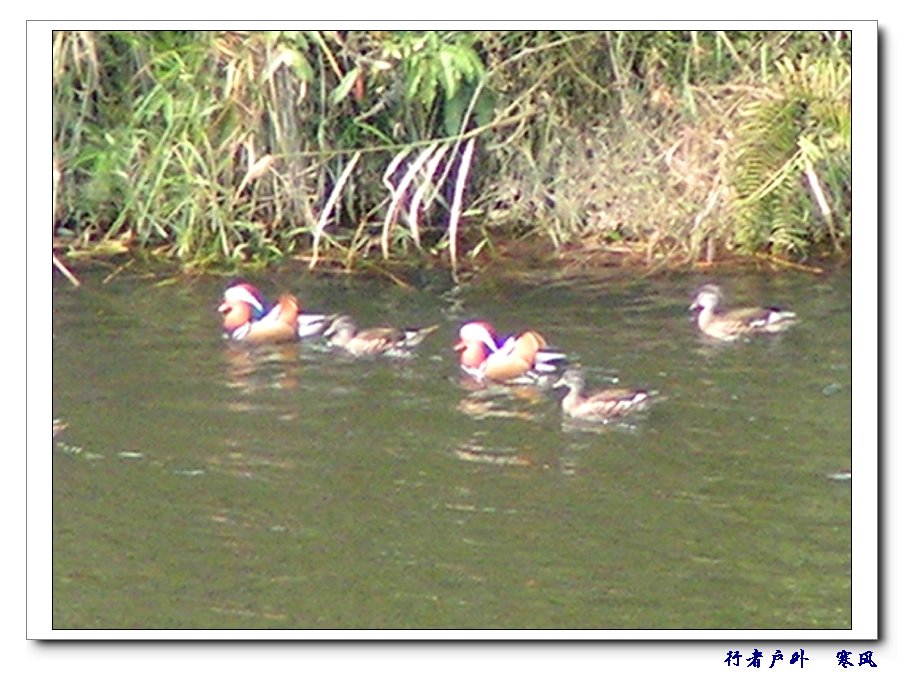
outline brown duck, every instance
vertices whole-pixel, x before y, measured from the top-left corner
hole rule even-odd
[[[707,284],[700,288],[689,309],[697,313],[697,325],[703,333],[720,340],[731,341],[747,335],[765,333],[782,332],[797,321],[797,316],[794,312],[774,307],[762,308],[758,307],[724,310],[721,307],[723,296],[721,289],[713,284]]]
[[[568,369],[552,387],[568,387],[569,391],[562,400],[562,408],[565,415],[577,419],[600,421],[607,421],[646,408],[650,400],[649,393],[642,390],[619,388],[609,389],[586,395],[584,393],[585,381],[580,372],[574,369]]]
[[[378,327],[358,330],[353,320],[348,315],[340,315],[333,318],[324,330],[323,335],[331,345],[342,348],[352,354],[358,356],[386,354],[407,354],[439,326],[436,325],[424,328],[410,329],[402,329],[391,327]]]

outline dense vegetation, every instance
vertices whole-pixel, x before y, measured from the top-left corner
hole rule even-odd
[[[53,34],[55,247],[71,255],[102,250],[158,253],[194,266],[269,262],[289,256],[352,267],[366,258],[430,258],[459,267],[522,239],[546,251],[640,255],[646,262],[689,263],[718,259],[729,253],[769,255],[793,260],[849,250],[851,235],[851,46],[843,33],[747,31],[457,32],[313,31],[257,32],[57,32]]]

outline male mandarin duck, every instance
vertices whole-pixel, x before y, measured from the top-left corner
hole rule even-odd
[[[588,395],[584,395],[585,380],[581,373],[574,369],[568,369],[552,387],[568,387],[568,391],[562,401],[562,407],[564,414],[571,418],[585,420],[606,421],[646,408],[650,399],[650,394],[643,390],[620,388],[607,389]]]
[[[243,281],[236,281],[224,291],[223,298],[218,310],[223,316],[224,330],[228,338],[238,341],[251,342],[289,342],[321,333],[328,319],[324,314],[301,314],[299,304],[295,296],[285,295],[280,298],[276,305],[271,306],[257,288],[251,284]]]
[[[759,333],[772,333],[784,330],[797,321],[797,315],[793,312],[774,307],[766,308],[750,308],[727,310],[720,309],[723,298],[722,290],[714,284],[707,284],[700,288],[689,310],[697,312],[697,322],[701,332],[720,340],[732,341],[742,336]]]
[[[298,340],[298,303],[295,297],[290,295],[283,295],[272,309],[262,317],[255,320],[256,309],[252,304],[240,301],[223,302],[218,309],[223,316],[223,327],[228,338],[237,341],[251,343],[270,343],[293,342]]]
[[[460,365],[465,372],[479,380],[488,379],[495,382],[533,382],[538,378],[538,374],[556,370],[556,364],[564,360],[566,355],[550,349],[544,337],[535,331],[529,330],[511,337],[500,343],[492,326],[485,321],[475,321],[464,324],[459,331],[459,341],[453,348],[460,353]]]
[[[322,334],[331,345],[342,348],[355,356],[386,354],[405,354],[419,344],[439,326],[435,326],[417,329],[400,329],[392,327],[381,327],[358,330],[353,320],[348,315],[340,315],[331,319]]]

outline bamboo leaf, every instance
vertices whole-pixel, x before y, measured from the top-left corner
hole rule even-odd
[[[313,79],[313,70],[307,59],[303,54],[292,48],[284,45],[268,63],[262,74],[261,78],[263,82],[269,81],[277,70],[281,67],[285,66],[291,69],[300,80],[304,82],[311,82]]]
[[[355,84],[361,71],[358,67],[354,67],[345,74],[340,82],[330,95],[330,102],[335,105],[344,100]]]
[[[272,167],[274,160],[273,155],[267,154],[259,159],[249,167],[246,173],[235,192],[236,199],[247,186],[261,177]]]

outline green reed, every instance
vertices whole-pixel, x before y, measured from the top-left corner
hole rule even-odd
[[[99,250],[151,252],[196,266],[266,263],[290,257],[305,259],[309,265],[353,268],[368,259],[430,258],[456,268],[514,237],[538,243],[639,254],[647,261],[693,262],[733,251],[803,257],[827,247],[842,252],[850,243],[850,42],[822,33],[738,32],[442,32],[332,31],[250,32],[158,31],[154,32],[55,32],[54,59],[55,238],[72,255]]]

